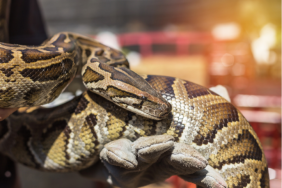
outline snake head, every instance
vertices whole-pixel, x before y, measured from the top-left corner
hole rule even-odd
[[[145,117],[157,120],[163,119],[171,110],[171,106],[156,90],[152,88],[150,84],[140,76],[134,72],[124,67],[116,68],[101,62],[97,59],[93,58],[91,62],[91,60],[82,68],[83,81],[86,87],[91,91],[102,96],[103,97],[128,110],[135,113]]]

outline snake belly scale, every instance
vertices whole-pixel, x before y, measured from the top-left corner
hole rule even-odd
[[[74,34],[61,33],[54,36],[37,47],[29,47],[4,43],[0,45],[0,83],[0,107],[9,107],[32,106],[49,102],[57,97],[79,71],[79,67],[82,66],[82,74],[84,83],[89,90],[63,105],[50,109],[39,108],[34,110],[18,111],[2,122],[0,126],[0,151],[18,162],[34,168],[47,171],[62,172],[76,171],[88,167],[98,160],[100,151],[106,143],[121,138],[127,138],[133,141],[140,137],[145,136],[166,134],[174,136],[177,142],[183,142],[190,145],[196,149],[208,160],[209,164],[219,172],[231,188],[259,187],[264,188],[269,187],[269,181],[267,163],[261,145],[256,134],[248,122],[236,108],[220,96],[206,88],[193,83],[176,78],[161,76],[146,75],[142,78],[128,69],[128,63],[121,53],[85,37]]]

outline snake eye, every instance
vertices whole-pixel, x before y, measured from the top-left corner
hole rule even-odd
[[[146,100],[146,97],[144,96],[141,97],[142,100]]]

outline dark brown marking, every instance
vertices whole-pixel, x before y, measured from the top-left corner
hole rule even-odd
[[[102,56],[104,54],[104,50],[102,49],[99,50],[95,52],[95,56]]]
[[[94,129],[94,127],[97,123],[97,119],[96,115],[92,114],[88,115],[85,119],[86,119],[85,124],[87,124],[91,131],[91,132],[95,139],[94,144],[96,146],[99,144],[97,135]],[[94,153],[95,155],[95,152]]]
[[[86,56],[89,57],[91,54],[91,50],[87,49],[85,51]]]
[[[54,121],[50,127],[50,128],[47,129],[46,132],[44,132],[41,136],[42,140],[48,139],[48,137],[53,136],[51,137],[57,138],[61,132],[65,130],[67,126],[67,122],[64,120],[57,120],[55,121]],[[55,136],[54,134],[55,132]]]
[[[78,37],[77,38],[77,39],[79,42],[80,43],[83,45],[85,45],[96,48],[106,47],[106,46],[102,44],[95,41],[95,42],[84,38]]]
[[[115,71],[114,67],[108,65],[103,63],[100,63],[99,66],[101,69],[110,73],[113,73],[111,72],[116,73],[116,69]]]
[[[133,78],[137,77],[136,76],[136,73],[129,69],[124,67],[121,67],[115,70],[121,70],[129,75]],[[142,78],[141,78],[142,80],[144,79]]]
[[[74,112],[75,114],[79,114],[80,113],[86,109],[88,104],[89,104],[89,101],[83,96],[82,96]]]
[[[100,61],[96,58],[91,58],[90,62],[92,63],[97,62],[98,62]]]
[[[124,67],[129,68],[130,67],[129,62],[125,59],[126,60],[122,61],[110,63],[111,66],[116,67]]]
[[[14,67],[6,69],[4,68],[0,69],[3,73],[3,75],[4,73],[6,77],[10,77],[14,72],[12,70]]]
[[[10,50],[2,48],[0,48],[0,63],[7,63],[11,61],[14,57],[12,54],[13,52]]]
[[[243,188],[247,187],[247,186],[251,181],[250,176],[248,175],[242,175],[239,181],[237,182],[239,182],[238,185],[234,185],[233,183],[233,188]]]
[[[87,67],[82,77],[83,82],[87,84],[88,83],[98,82],[99,81],[104,79],[104,76],[95,71],[89,67]]]
[[[14,88],[10,87],[5,90],[0,89],[0,96],[1,94],[5,95],[14,93],[13,90],[13,89]],[[13,93],[10,93],[11,92]]]
[[[65,34],[60,34],[60,35],[57,39],[57,40],[52,43],[54,46],[58,47],[62,47],[64,51],[64,52],[68,52],[70,53],[74,51],[76,46],[75,41],[73,40],[69,41],[71,42],[66,43],[63,41],[67,38]]]
[[[50,150],[52,146],[55,142],[59,136],[59,135],[63,133],[64,135],[64,151],[65,157],[67,160],[64,160],[65,164],[68,164],[68,161],[66,161],[71,158],[67,152],[67,149],[71,131],[69,127],[67,126],[68,124],[69,123],[65,120],[53,120],[55,121],[51,122],[51,126],[48,126],[47,130],[44,132],[42,134],[40,138],[42,139],[42,142],[47,142],[48,144],[44,147],[47,147],[42,149],[46,150]]]
[[[58,47],[44,47],[46,48],[42,48],[42,50],[53,52],[54,52],[58,51]]]
[[[89,115],[85,118],[87,123],[90,127],[94,128],[94,127],[97,123],[97,119],[96,115],[95,115],[91,113],[90,115]],[[97,136],[95,133],[95,138],[97,138]]]
[[[59,80],[61,81],[53,88],[52,89],[48,95],[51,97],[50,101],[56,100],[54,99],[57,98],[61,93],[68,85],[72,79],[71,78],[69,75],[67,78],[66,76],[63,80]]]
[[[105,63],[107,63],[111,61],[111,60],[103,56],[97,56],[97,58],[98,58],[100,62]]]
[[[176,142],[180,140],[179,139],[181,136],[185,127],[181,122],[175,121],[174,122],[175,133],[178,135],[175,139]]]
[[[200,96],[204,96],[210,94],[217,95],[217,96],[219,95],[214,92],[204,87],[194,83],[188,81],[187,80],[184,84],[185,87],[188,95],[188,98],[191,99],[196,98]]]
[[[264,170],[261,171],[262,176],[260,180],[260,184],[261,188],[268,188],[269,186],[269,178],[268,167],[265,167]]]
[[[138,138],[143,137],[136,131],[135,130],[134,135],[137,139]]]
[[[135,95],[132,93],[131,93],[124,91],[112,86],[108,86],[106,92],[107,90],[108,95],[112,98],[117,97],[123,98],[124,97],[132,97],[141,99],[140,97]]]
[[[8,125],[8,121],[6,120],[4,120],[0,122],[0,140],[7,134],[9,130]]]
[[[5,79],[5,82],[16,82],[16,79],[12,80],[8,79]]]
[[[62,60],[60,63],[54,64],[51,65],[43,68],[36,68],[34,69],[28,68],[21,71],[20,72],[23,77],[28,77],[34,81],[38,81],[40,82],[54,80],[58,80],[58,78],[66,74],[68,74],[72,67],[73,63],[73,61],[72,60],[67,58],[67,59]]]
[[[227,164],[233,164],[244,163],[246,159],[250,159],[260,161],[262,160],[263,154],[261,149],[255,138],[249,131],[250,130],[243,130],[243,133],[238,135],[238,138],[234,138],[227,143],[227,144],[221,146],[221,147],[217,153],[218,154],[216,155],[221,157],[210,158],[208,161],[211,166],[216,169],[222,169],[223,166]],[[249,147],[242,148],[239,150],[234,150],[234,148],[239,148],[243,143]],[[230,153],[234,153],[232,156],[226,155]]]
[[[39,88],[35,88],[35,87],[33,88],[29,88],[31,89],[27,92],[26,92],[24,97],[22,98],[26,100],[27,104],[31,106],[39,99],[40,95],[42,92],[43,91]]]
[[[112,59],[117,60],[121,59],[125,59],[124,54],[121,52],[114,50],[112,50],[111,57]]]
[[[132,106],[137,109],[141,109],[143,104],[144,104],[144,100],[142,100],[140,104],[133,104]]]
[[[70,158],[69,153],[68,155],[67,149],[70,137],[70,133],[72,132],[70,128],[68,127],[70,126],[66,126],[64,130],[64,133],[66,137],[65,141],[64,139],[66,149],[64,151],[66,159],[69,160]]]
[[[65,34],[60,34],[58,38],[57,37],[56,42],[55,40],[52,44],[56,46],[56,44],[60,43],[58,44],[63,43],[65,42],[63,41],[67,38]]]
[[[147,131],[149,131],[147,135],[146,133],[147,136],[156,135],[156,126],[158,122],[159,121],[153,120],[152,119],[152,124],[150,125],[150,129]]]
[[[70,39],[74,39],[74,36],[72,34],[68,34],[68,35]]]
[[[25,63],[30,63],[37,62],[41,60],[49,60],[56,57],[61,55],[61,53],[56,51],[42,52],[36,49],[24,49],[26,50],[21,50],[22,54],[22,57],[21,57]]]
[[[125,129],[126,131],[126,126],[122,126],[122,129],[119,133],[119,137],[117,138],[121,138],[123,136]]]
[[[175,96],[174,90],[172,86],[174,84],[175,78],[171,77],[161,76],[157,76],[157,77],[152,75],[148,75],[146,79],[147,82],[155,89],[164,95],[173,96]]]
[[[200,146],[203,144],[213,143],[213,141],[218,131],[222,129],[223,127],[227,127],[229,122],[237,122],[239,121],[238,112],[237,110],[232,104],[228,103],[218,103],[220,104],[216,104],[208,106],[207,106],[203,114],[206,114],[203,118],[203,124],[198,132],[198,134],[193,141],[195,143]],[[207,134],[205,131],[207,128],[209,131]],[[213,118],[216,117],[218,118]]]
[[[16,91],[11,87],[10,87],[5,90],[1,90],[0,88],[0,106],[4,108],[7,107],[11,106],[10,105],[10,101],[13,100],[15,95],[16,95],[17,91]]]

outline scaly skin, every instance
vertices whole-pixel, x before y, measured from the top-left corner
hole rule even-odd
[[[243,188],[247,187],[258,188],[269,188],[269,180],[267,164],[259,139],[250,125],[237,109],[224,99],[208,89],[193,83],[175,78],[149,75],[144,77],[153,88],[160,92],[164,99],[171,103],[172,110],[168,117],[159,121],[149,119],[123,109],[99,96],[88,91],[82,95],[63,105],[50,109],[38,109],[14,114],[0,124],[0,151],[11,157],[16,161],[31,167],[47,171],[64,172],[80,170],[89,166],[97,161],[100,151],[106,143],[121,138],[127,138],[133,141],[142,136],[168,134],[174,136],[177,142],[181,142],[191,145],[206,158],[211,166],[217,170],[226,181],[229,188]]]

